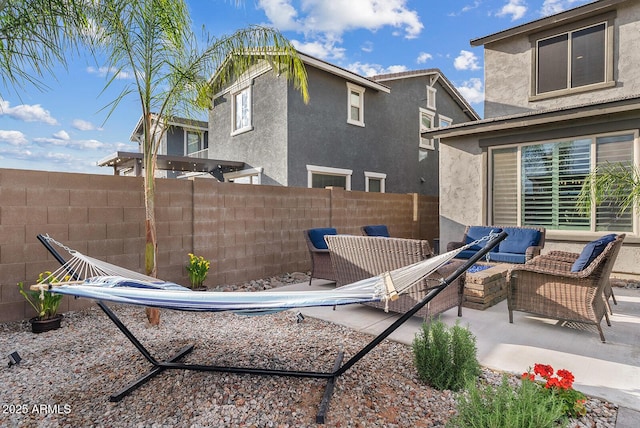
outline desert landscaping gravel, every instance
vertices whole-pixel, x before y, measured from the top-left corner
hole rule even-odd
[[[17,350],[23,360],[17,365],[0,367],[0,426],[19,427],[315,427],[316,416],[326,381],[315,379],[167,370],[119,402],[111,403],[107,397],[150,369],[149,365],[98,307],[65,314],[62,329],[35,335],[26,321],[0,324],[0,349],[5,355]],[[343,350],[347,360],[371,340],[371,336],[328,322],[308,317],[299,323],[295,312],[287,311],[272,315],[248,317],[225,313],[194,313],[162,310],[160,327],[148,326],[143,307],[113,305],[114,311],[150,351],[160,359],[168,357],[187,344],[195,344],[195,350],[184,358],[184,362],[293,370],[331,371],[338,351]],[[325,423],[329,427],[443,427],[456,411],[455,393],[435,390],[418,380],[410,346],[385,340],[337,380]],[[587,416],[570,422],[572,427],[614,427],[618,408],[613,404],[589,397]],[[277,287],[287,283],[305,281],[304,274],[293,274],[232,286],[220,286],[219,290],[241,289],[249,291]],[[482,378],[495,384],[500,382],[503,373],[483,369]]]

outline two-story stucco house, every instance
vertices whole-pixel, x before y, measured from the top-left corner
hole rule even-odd
[[[576,210],[575,199],[586,177],[596,166],[615,161],[638,165],[640,161],[640,66],[640,0],[602,0],[470,41],[472,45],[484,47],[485,69],[485,119],[422,134],[427,138],[440,138],[440,240],[444,243],[461,239],[466,224],[539,225],[547,228],[545,251],[557,249],[579,252],[586,242],[611,231],[626,233],[625,243],[614,268],[617,273],[640,273],[640,224],[637,212],[617,217],[615,208],[593,207],[590,216],[579,215]]]
[[[420,133],[428,128],[478,120],[478,116],[440,71],[436,69],[400,73],[367,78],[313,57],[301,53],[308,77],[309,103],[305,104],[296,89],[284,79],[271,73],[269,64],[258,66],[238,79],[221,93],[214,95],[214,104],[209,116],[209,157],[245,162],[246,169],[224,175],[227,181],[300,187],[317,187],[336,186],[350,190],[438,195],[438,143],[433,139],[422,138]]]

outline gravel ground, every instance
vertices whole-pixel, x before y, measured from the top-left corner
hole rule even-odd
[[[94,308],[65,315],[62,329],[37,335],[32,334],[27,321],[0,324],[0,349],[5,355],[17,350],[23,360],[17,366],[0,368],[0,426],[23,427],[313,427],[325,384],[323,380],[200,372],[166,371],[118,403],[110,403],[107,397],[149,369],[149,365],[98,308]],[[331,371],[338,351],[343,349],[346,361],[371,340],[370,336],[325,321],[308,318],[298,323],[294,312],[283,312],[269,316],[245,317],[229,314],[192,313],[163,310],[160,327],[148,327],[143,308],[114,305],[113,310],[158,359],[165,359],[187,344],[194,343],[196,348],[183,361],[194,363],[310,371]],[[410,347],[385,340],[337,380],[326,420],[326,427],[442,427],[455,412],[455,393],[435,390],[418,381]],[[588,416],[570,422],[572,427],[614,427],[617,414],[616,405],[595,399],[588,399]],[[258,290],[306,280],[305,274],[294,274],[233,286],[221,286],[216,289]],[[503,374],[483,369],[483,377],[496,385]]]

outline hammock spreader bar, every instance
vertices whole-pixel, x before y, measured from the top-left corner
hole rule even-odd
[[[485,246],[454,272],[442,281],[440,285],[430,290],[426,296],[396,320],[352,357],[343,364],[343,351],[339,352],[334,363],[333,370],[327,372],[284,370],[260,368],[220,366],[179,363],[179,360],[191,352],[195,348],[193,344],[185,346],[169,359],[162,361],[157,360],[103,301],[96,301],[97,304],[109,318],[136,348],[147,361],[153,366],[151,370],[110,397],[110,401],[114,402],[122,400],[126,396],[165,370],[170,369],[221,372],[243,374],[281,376],[308,378],[327,379],[327,383],[315,422],[324,425],[326,415],[336,379],[343,374],[414,315],[450,284],[483,257],[501,241],[507,237],[506,231],[491,237]],[[54,257],[60,263],[64,266],[66,262],[62,256],[55,250],[44,236],[38,235],[40,241]],[[67,272],[75,279],[81,279],[75,271]]]

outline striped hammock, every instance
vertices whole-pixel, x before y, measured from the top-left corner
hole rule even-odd
[[[38,284],[42,290],[47,289],[54,293],[111,302],[187,311],[207,311],[211,312],[230,311],[246,315],[271,313],[294,308],[321,306],[331,306],[370,302],[395,300],[400,295],[408,292],[413,286],[451,260],[461,251],[478,244],[479,240],[455,250],[380,275],[328,290],[237,292],[221,292],[195,291],[174,283],[159,280],[88,256],[64,246],[47,235],[44,239],[67,250],[71,256],[61,267]],[[77,281],[50,284],[54,278],[69,278]],[[481,239],[488,240],[491,236]]]

